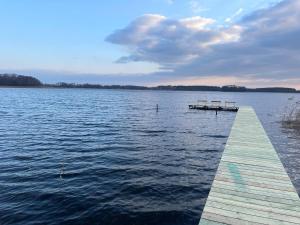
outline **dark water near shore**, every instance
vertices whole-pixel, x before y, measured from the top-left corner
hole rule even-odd
[[[282,128],[279,122],[286,106],[291,102],[300,100],[300,95],[294,94],[262,93],[177,92],[167,91],[146,91],[67,89],[0,89],[0,224],[89,224],[112,225],[198,225],[200,216],[235,116],[235,113],[221,112],[217,116],[212,112],[196,112],[188,110],[187,105],[200,99],[237,101],[241,105],[250,105],[254,107],[282,160],[299,194],[300,190],[300,134],[288,129]],[[159,113],[154,109],[159,103]],[[294,101],[287,99],[295,95]]]

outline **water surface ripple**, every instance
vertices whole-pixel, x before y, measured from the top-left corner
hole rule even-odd
[[[73,89],[20,89],[9,88],[0,90],[1,103],[0,114],[0,224],[54,224],[149,225],[197,225],[235,116],[235,113],[221,113],[217,116],[212,112],[196,112],[188,110],[187,105],[199,99],[220,99],[235,100],[242,104],[252,105],[256,110],[281,157],[298,191],[300,190],[300,175],[299,135],[289,130],[284,130],[278,122],[280,113],[284,110],[283,105],[288,103],[289,94],[222,93],[204,92],[140,91]],[[269,100],[275,97],[280,105]],[[156,104],[160,105],[156,113]]]

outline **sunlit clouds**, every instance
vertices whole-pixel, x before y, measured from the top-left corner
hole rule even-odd
[[[266,80],[271,83],[280,80],[289,83],[287,79],[297,79],[300,75],[300,28],[299,24],[300,18],[300,1],[286,0],[272,7],[256,11],[236,23],[216,26],[216,21],[210,18],[196,17],[173,19],[160,15],[144,15],[139,17],[124,28],[117,30],[106,38],[108,42],[126,47],[129,54],[118,59],[118,63],[129,63],[135,61],[143,61],[157,63],[163,69],[167,69],[168,73],[161,73],[162,77],[184,80],[196,80],[202,77],[235,77],[237,81],[241,79]],[[243,9],[239,9],[232,18],[240,14]]]
[[[157,63],[164,69],[173,70],[181,65],[185,65],[202,56],[210,52],[210,47],[218,44],[234,42],[238,41],[242,30],[240,26],[236,25],[229,27],[225,27],[217,29],[211,27],[215,22],[213,19],[200,17],[201,16],[179,19],[177,20],[164,17],[164,16],[152,14],[147,14],[138,18],[132,22],[125,28],[117,30],[106,38],[108,42],[124,46],[127,48],[130,55],[121,57],[116,61],[119,63],[127,63],[137,61],[145,61]]]

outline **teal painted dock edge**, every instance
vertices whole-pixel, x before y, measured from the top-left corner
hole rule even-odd
[[[254,111],[251,107],[241,107],[238,112],[222,157],[199,223],[201,225],[246,224],[270,224],[274,225],[281,224],[289,224],[291,225],[300,224],[300,202],[299,197],[278,156]]]

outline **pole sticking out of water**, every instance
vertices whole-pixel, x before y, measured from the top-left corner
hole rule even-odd
[[[156,104],[156,112],[158,112],[158,104]]]
[[[64,174],[64,162],[62,162],[60,172],[60,179],[62,179]]]

